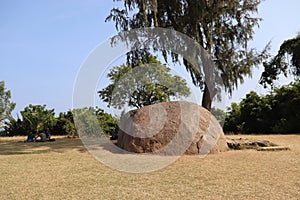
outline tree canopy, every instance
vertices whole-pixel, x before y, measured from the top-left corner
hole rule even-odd
[[[8,119],[9,120],[13,119],[12,118],[11,113],[14,109],[16,104],[10,100],[11,98],[11,94],[9,89],[8,91],[5,87],[5,83],[4,81],[0,81],[0,127],[1,129],[4,125],[5,124],[4,121]]]
[[[296,76],[294,77],[299,77],[300,75],[300,35],[299,33],[296,37],[285,41],[282,43],[278,52],[269,62],[265,62],[264,65],[264,73],[263,71],[260,81],[261,85],[262,83],[265,87],[268,85],[272,85],[273,87],[274,81],[274,80],[278,79],[279,74],[283,74],[286,76],[289,74]]]
[[[263,96],[258,95],[256,92],[252,91],[246,95],[246,97],[238,104],[236,103],[232,103],[226,118],[224,126],[224,132],[244,133],[248,134],[255,133],[261,134],[278,133],[300,133],[300,127],[299,123],[300,117],[299,113],[300,107],[300,80],[296,80],[296,81],[286,86],[283,86],[279,88],[275,88],[270,94]]]
[[[28,131],[34,131],[45,130],[48,128],[53,126],[56,122],[54,109],[46,109],[46,105],[34,105],[30,104],[29,106],[25,107],[23,111],[21,111],[21,113],[23,120],[26,125],[25,125],[28,129]]]
[[[58,117],[56,119],[57,122],[56,123],[53,127],[51,127],[52,134],[61,135],[77,136],[77,131],[74,122],[73,114],[71,110],[70,110],[66,112],[60,112]]]
[[[212,107],[211,112],[218,121],[222,127],[225,121],[226,116],[226,112],[225,112],[221,109],[220,108]]]
[[[100,98],[110,106],[120,109],[125,106],[134,107],[138,108],[160,102],[165,102],[169,100],[173,97],[190,96],[190,90],[187,86],[186,81],[179,76],[170,74],[171,69],[164,65],[153,56],[149,54],[147,63],[140,63],[138,67],[134,68],[130,65],[123,64],[123,65],[114,67],[107,75],[111,82],[108,86],[98,92]]]
[[[245,75],[251,76],[251,67],[256,66],[262,62],[267,57],[268,45],[263,51],[259,52],[255,49],[248,46],[248,42],[253,39],[254,27],[258,26],[261,19],[253,16],[256,12],[261,0],[236,0],[228,1],[222,0],[218,1],[196,0],[113,0],[124,2],[124,8],[113,8],[105,21],[113,20],[118,31],[126,31],[132,29],[146,27],[161,27],[175,30],[187,35],[203,47],[211,56],[216,65],[217,71],[221,74],[226,91],[230,93],[244,80]],[[212,67],[205,71],[204,76],[196,69],[200,67],[189,63],[183,58],[183,63],[190,74],[194,84],[200,87],[203,91],[202,105],[210,111],[212,100],[215,96],[213,78],[214,72]],[[128,53],[128,61],[132,64],[138,63],[149,51],[149,48]],[[167,52],[163,50],[162,55],[167,59],[167,54],[172,55],[172,60],[176,62],[179,57],[171,52]],[[160,40],[161,43],[170,41]]]
[[[110,114],[109,114],[105,112],[101,108],[95,107],[97,108],[91,107],[86,107],[84,108],[80,108],[72,110],[76,127],[76,129],[79,134],[96,135],[98,134],[99,126],[101,129],[103,134],[108,135],[113,135],[117,132],[118,128],[118,120]]]

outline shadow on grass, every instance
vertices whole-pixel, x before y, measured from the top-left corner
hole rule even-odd
[[[63,153],[69,151],[77,151],[82,153],[87,151],[86,149],[79,138],[74,139],[64,138],[56,138],[56,142],[45,142],[33,143],[35,142],[29,143],[25,143],[21,140],[9,139],[5,139],[1,138],[0,141],[0,155],[14,155],[35,154],[40,154],[54,152],[59,153]]]

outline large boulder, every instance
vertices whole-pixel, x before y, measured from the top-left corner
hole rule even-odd
[[[221,127],[218,122],[212,114],[201,106],[193,103],[181,101],[177,101],[175,102],[168,102],[155,104],[138,109],[130,111],[124,115],[121,119],[117,145],[123,149],[132,152],[141,153],[152,152],[160,154],[176,155],[185,153],[186,154],[197,154],[204,155],[210,153],[214,153],[226,151],[228,148],[224,134]]]

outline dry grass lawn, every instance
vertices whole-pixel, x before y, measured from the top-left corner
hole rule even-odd
[[[80,139],[69,139],[61,137],[54,143],[28,143],[17,142],[24,140],[24,137],[12,138],[0,138],[0,199],[182,199],[292,199],[300,199],[300,135],[266,135],[264,136],[231,136],[235,137],[252,137],[260,139],[266,139],[277,144],[290,147],[291,151],[267,152],[261,152],[253,150],[233,151],[212,155],[202,159],[197,156],[184,156],[171,165],[159,171],[143,174],[130,174],[117,171],[109,168],[99,162],[88,153],[83,146]]]

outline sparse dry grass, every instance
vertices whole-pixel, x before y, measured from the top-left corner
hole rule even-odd
[[[266,139],[278,144],[290,147],[291,151],[267,152],[261,152],[253,150],[233,151],[207,156],[204,160],[196,156],[184,156],[171,165],[159,171],[145,174],[129,174],[116,171],[105,166],[92,157],[85,149],[79,139],[67,139],[60,136],[55,143],[22,143],[23,138],[0,138],[0,199],[183,199],[300,199],[300,135],[266,135],[262,136],[231,136]]]

